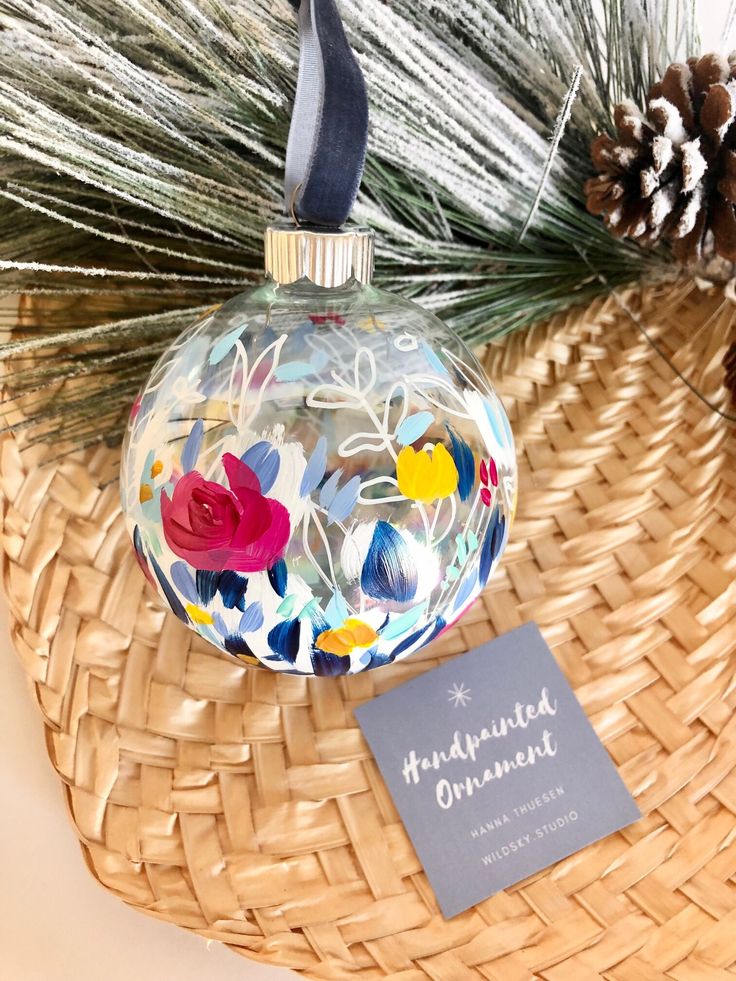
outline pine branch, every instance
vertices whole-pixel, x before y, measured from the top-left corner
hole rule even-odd
[[[296,72],[297,40],[293,11],[287,0],[187,0],[0,0],[0,289],[27,293],[44,313],[32,337],[0,346],[3,357],[14,356],[13,392],[39,395],[32,413],[47,438],[91,439],[80,392],[94,393],[100,379],[114,395],[105,424],[112,439],[130,396],[162,344],[194,317],[196,310],[231,296],[260,275],[262,228],[280,212],[283,160]],[[377,280],[433,308],[472,343],[533,322],[576,302],[586,302],[603,288],[577,251],[583,241],[587,259],[615,285],[662,272],[668,258],[615,240],[582,207],[590,139],[609,122],[610,104],[625,95],[641,102],[648,85],[672,61],[697,51],[689,0],[608,0],[600,9],[589,0],[391,0],[342,0],[346,28],[366,76],[372,115],[369,157],[355,218],[375,226],[379,239]],[[546,178],[550,140],[576,63],[583,67],[580,91]],[[38,387],[51,384],[56,366],[59,385],[50,404]],[[522,242],[518,237],[533,206],[538,211]],[[145,340],[147,353],[131,359],[131,344]],[[74,373],[77,357],[91,369]]]

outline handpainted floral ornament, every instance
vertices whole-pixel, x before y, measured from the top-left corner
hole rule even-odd
[[[291,673],[325,675],[352,673],[388,664],[420,649],[461,616],[483,589],[505,545],[515,505],[517,480],[513,442],[507,417],[476,359],[442,322],[413,303],[371,286],[372,232],[359,228],[314,232],[291,225],[267,229],[265,284],[233,299],[183,333],[157,363],[132,412],[124,449],[122,493],[127,522],[142,570],[176,615],[213,645],[244,661]]]
[[[298,9],[301,35],[299,80],[286,158],[285,201],[294,221],[265,230],[266,284],[236,297],[186,330],[160,359],[135,404],[126,436],[121,481],[124,511],[143,572],[179,618],[215,646],[245,662],[289,673],[328,676],[354,673],[392,663],[426,645],[464,612],[484,587],[506,543],[516,501],[516,469],[513,442],[506,414],[474,357],[442,322],[409,301],[372,287],[373,235],[369,229],[343,226],[357,194],[367,141],[367,101],[363,77],[345,36],[334,0],[291,0]]]

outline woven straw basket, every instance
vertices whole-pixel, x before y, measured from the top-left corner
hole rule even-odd
[[[517,436],[522,480],[517,521],[501,568],[480,600],[457,628],[411,659],[377,672],[332,680],[294,677],[245,668],[218,655],[162,609],[144,582],[124,531],[115,482],[115,453],[103,447],[41,467],[46,449],[24,452],[10,439],[0,449],[4,521],[4,581],[12,609],[14,642],[33,685],[46,728],[48,751],[62,781],[87,866],[104,886],[132,906],[232,946],[237,952],[320,979],[547,981],[722,981],[736,976],[736,473],[732,429],[694,397],[636,327],[631,311],[697,385],[711,385],[734,317],[731,305],[686,283],[628,295],[629,313],[612,297],[488,348],[485,365],[507,404]],[[536,621],[644,814],[642,820],[446,922],[351,712],[354,705],[528,620]]]

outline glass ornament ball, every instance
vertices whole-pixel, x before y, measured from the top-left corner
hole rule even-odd
[[[246,663],[297,674],[332,676],[381,667],[416,652],[459,618],[483,590],[505,546],[516,504],[517,476],[513,440],[506,413],[474,356],[441,320],[407,300],[351,278],[338,287],[317,286],[305,279],[286,285],[271,280],[232,299],[185,330],[158,361],[132,408],[123,451],[121,490],[126,522],[141,566],[149,581],[178,618],[215,646]]]

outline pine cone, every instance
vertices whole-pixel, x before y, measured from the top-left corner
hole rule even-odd
[[[592,143],[591,156],[598,175],[585,182],[588,212],[603,216],[608,228],[618,237],[631,237],[644,246],[653,246],[661,240],[669,241],[676,259],[685,264],[716,255],[736,262],[736,125],[736,67],[714,53],[669,66],[661,82],[654,84],[647,95],[645,114],[631,102],[617,105],[614,112],[617,140],[602,134]]]

